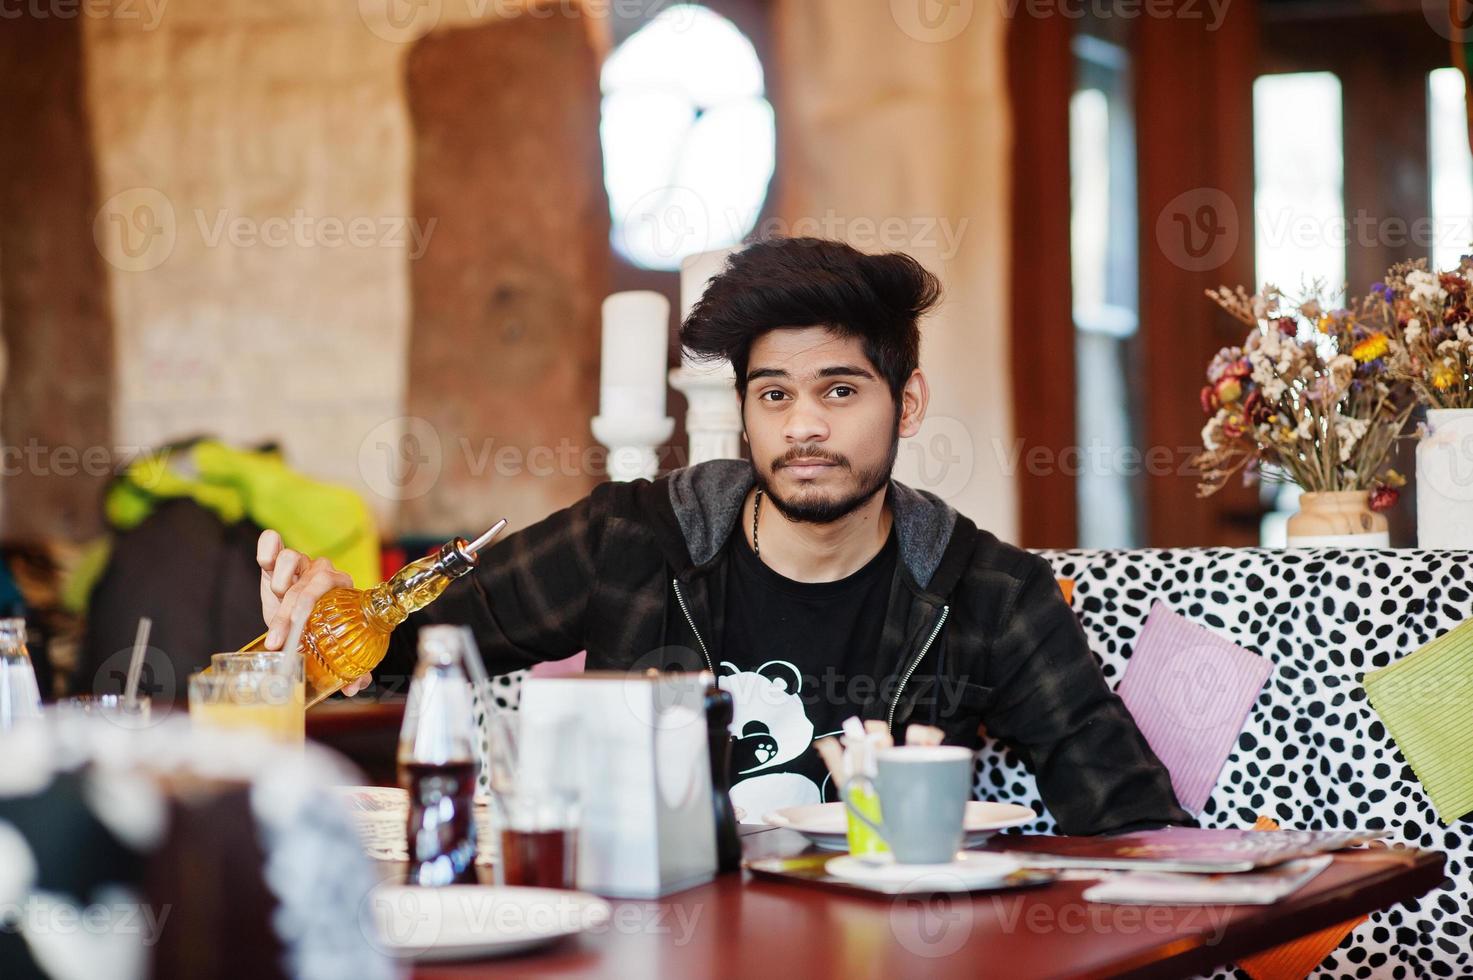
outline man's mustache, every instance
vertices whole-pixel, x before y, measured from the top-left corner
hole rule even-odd
[[[845,468],[850,468],[849,460],[841,455],[817,448],[794,447],[781,456],[774,459],[772,466],[774,471],[799,461],[816,462],[822,462]]]

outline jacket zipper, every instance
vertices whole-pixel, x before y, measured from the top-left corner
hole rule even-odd
[[[702,637],[696,627],[689,610],[678,580],[673,579],[672,583],[679,607],[697,642],[713,676],[717,674],[714,664]]]
[[[921,663],[943,627],[949,615],[949,605],[945,605],[942,609],[939,617],[919,653],[906,670],[897,689],[888,714],[887,727],[893,735],[893,728],[896,711],[906,685]]]

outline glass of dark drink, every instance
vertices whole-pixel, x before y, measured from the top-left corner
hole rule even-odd
[[[578,811],[576,794],[568,790],[550,788],[524,789],[501,796],[499,811],[500,858],[496,865],[496,881],[502,885],[565,889],[576,889],[576,863]]]

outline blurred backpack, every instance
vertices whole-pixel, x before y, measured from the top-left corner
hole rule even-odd
[[[72,687],[80,693],[120,692],[139,617],[149,616],[154,624],[141,682],[157,700],[185,700],[187,674],[206,666],[212,653],[237,650],[262,633],[256,543],[264,524],[279,530],[287,547],[330,559],[362,588],[378,582],[380,540],[370,511],[360,496],[346,488],[315,481],[287,467],[274,447],[242,451],[207,438],[178,443],[138,460],[110,484],[104,501],[108,524],[118,532],[106,565],[91,592],[85,634]]]
[[[77,693],[121,693],[139,617],[148,616],[154,621],[139,688],[157,701],[185,700],[187,675],[206,666],[212,653],[238,649],[263,631],[259,592],[260,572],[255,560],[256,540],[262,530],[247,519],[229,525],[192,499],[166,501],[134,528],[117,536],[106,567],[91,594],[83,642],[72,687]]]

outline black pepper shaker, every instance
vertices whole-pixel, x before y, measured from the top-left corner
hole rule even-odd
[[[721,689],[714,681],[706,688],[705,703],[715,824],[718,871],[722,873],[740,870],[742,854],[734,808],[730,798],[732,741],[730,727],[734,717],[734,702],[730,693]]]

